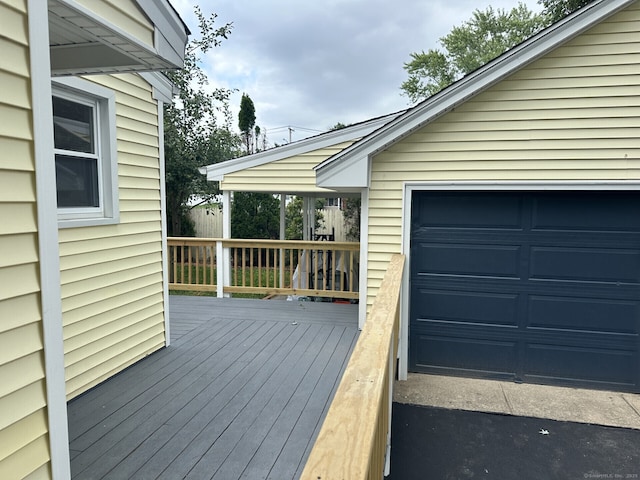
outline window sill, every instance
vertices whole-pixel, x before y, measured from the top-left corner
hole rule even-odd
[[[119,217],[96,217],[92,218],[58,218],[58,228],[61,229],[81,227],[99,226],[106,225],[113,225],[119,223]]]

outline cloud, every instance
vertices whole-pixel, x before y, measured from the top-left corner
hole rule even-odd
[[[233,23],[233,30],[228,40],[208,54],[203,62],[212,86],[237,89],[238,93],[232,97],[232,112],[238,113],[241,93],[248,93],[256,107],[257,124],[266,130],[271,142],[283,143],[289,133],[280,127],[293,126],[296,130],[294,140],[328,129],[338,122],[349,124],[407,108],[409,100],[401,95],[400,85],[407,78],[402,66],[410,59],[410,53],[437,47],[439,38],[470,17],[474,9],[484,9],[488,6],[510,9],[516,5],[516,1],[504,0],[487,1],[465,0],[400,0],[392,3],[387,0],[326,0],[322,2],[294,2],[286,0],[254,1],[220,0],[200,5],[205,15],[214,11],[218,16],[216,24]],[[174,5],[194,34],[198,32],[191,0],[174,0]],[[528,8],[536,8],[534,1],[529,0]]]

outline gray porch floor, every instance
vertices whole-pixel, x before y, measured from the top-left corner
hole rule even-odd
[[[293,479],[299,476],[357,337],[357,306],[340,304],[170,296],[172,344],[69,403],[68,407],[72,479]]]

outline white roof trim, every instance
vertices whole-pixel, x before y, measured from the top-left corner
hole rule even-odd
[[[258,153],[206,166],[200,167],[200,173],[207,174],[207,181],[222,181],[225,174],[236,172],[316,150],[363,137],[378,129],[404,112],[397,112],[385,116],[363,122],[341,129],[324,133],[316,136]]]
[[[350,165],[367,161],[370,157],[394,144],[439,117],[518,70],[619,11],[634,3],[637,0],[599,0],[579,10],[575,13],[554,24],[438,93],[419,104],[380,129],[326,160],[316,167],[316,184],[320,187],[331,188],[336,179],[343,177],[338,173]]]

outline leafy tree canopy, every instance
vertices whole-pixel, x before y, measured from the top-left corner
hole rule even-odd
[[[271,194],[265,193],[241,192],[235,192],[231,206],[231,229],[233,238],[260,239],[279,239],[280,229],[280,204],[278,199]]]
[[[411,102],[418,102],[438,92],[465,75],[475,70],[531,36],[540,30],[593,1],[594,0],[538,0],[544,10],[539,14],[534,13],[521,3],[510,11],[488,7],[485,11],[475,10],[469,20],[454,28],[446,35],[440,39],[442,49],[432,49],[409,55],[411,60],[403,65],[409,76],[401,86],[402,93],[408,97]]]
[[[205,88],[208,82],[205,73],[200,66],[200,57],[212,48],[217,47],[231,32],[232,24],[215,27],[215,13],[206,18],[196,6],[195,11],[199,23],[200,37],[189,41],[186,50],[184,68],[166,73],[170,80],[178,87],[180,92],[173,102],[164,106],[164,121],[168,231],[169,235],[193,235],[193,226],[186,217],[188,199],[194,195],[205,199],[218,193],[217,185],[206,181],[206,177],[199,173],[198,167],[235,157],[239,150],[239,137],[230,132],[230,121],[229,98],[232,90],[218,88],[208,92]]]
[[[475,10],[471,19],[454,28],[440,40],[443,49],[431,49],[426,52],[412,53],[410,61],[403,66],[408,73],[408,78],[401,86],[402,91],[412,102],[416,102],[438,92],[458,79],[483,65],[524,40],[544,27],[546,20],[544,15],[534,13],[520,2],[518,6],[509,11],[488,7],[485,11]]]
[[[593,2],[593,0],[539,0],[539,3],[544,7],[544,11],[548,18],[549,24],[556,22],[580,8],[588,4]]]

